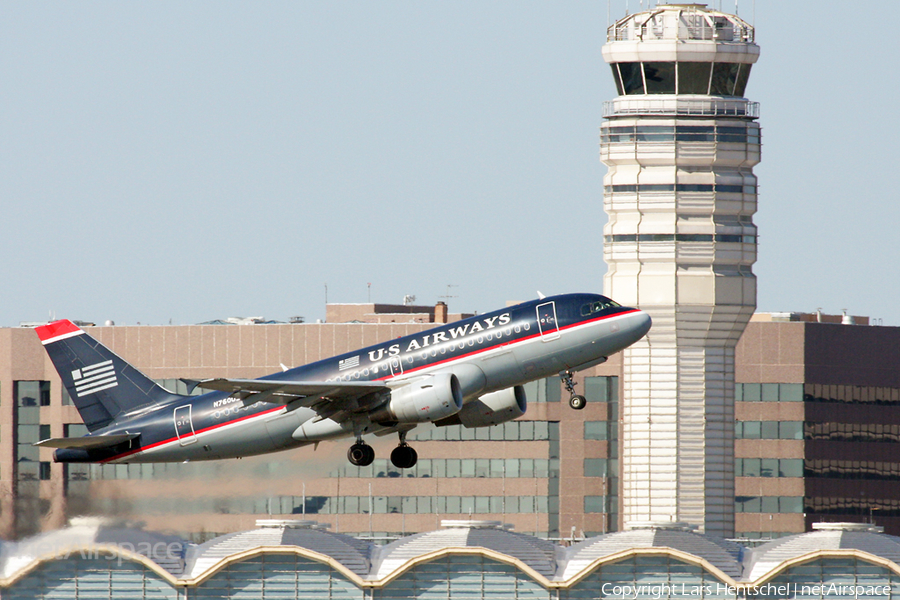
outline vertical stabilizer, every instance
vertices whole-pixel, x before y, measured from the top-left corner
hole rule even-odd
[[[166,401],[178,397],[155,383],[78,327],[69,320],[63,320],[38,327],[35,330],[60,376],[65,387],[90,432],[107,426],[120,415],[142,407]]]

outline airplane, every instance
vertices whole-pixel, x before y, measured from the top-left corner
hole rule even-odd
[[[356,438],[346,454],[351,464],[365,467],[374,461],[375,452],[362,436],[399,434],[399,444],[391,454],[391,462],[403,470],[415,466],[418,454],[406,441],[407,432],[428,421],[437,426],[460,424],[468,428],[492,426],[523,416],[527,405],[523,384],[558,374],[570,395],[570,407],[583,410],[587,399],[576,393],[572,373],[605,362],[608,356],[633,344],[648,332],[652,320],[644,311],[619,305],[605,296],[581,293],[546,297],[469,318],[256,379],[214,378],[191,383],[210,392],[193,396],[175,394],[158,385],[70,321],[60,320],[35,329],[87,428],[87,436],[41,440],[35,445],[55,448],[54,461],[64,463],[133,463],[178,462],[236,458],[285,450],[343,437]]]

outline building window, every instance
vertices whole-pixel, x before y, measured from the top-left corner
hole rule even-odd
[[[828,441],[855,442],[900,443],[900,425],[884,423],[846,423],[825,422],[821,423],[805,423],[805,435],[807,440]]]
[[[63,428],[64,430],[64,437],[79,437],[84,436],[88,434],[88,429],[84,424],[80,423],[74,424],[64,424]]]
[[[804,477],[804,466],[803,459],[772,459],[750,458],[738,458],[735,462],[735,477]]]
[[[812,478],[821,478],[855,480],[895,481],[900,481],[900,462],[856,460],[844,460],[812,459],[805,462],[805,476]]]
[[[835,515],[857,515],[870,517],[900,517],[900,498],[878,498],[862,496],[854,497],[815,496],[806,499],[805,511],[809,513]]]
[[[602,376],[600,377],[586,377],[584,383],[585,396],[588,402],[618,403],[619,379],[617,376]]]
[[[688,183],[676,184],[617,184],[604,186],[604,194],[625,193],[632,193],[643,194],[654,192],[672,193],[677,192],[718,193],[727,193],[742,194],[752,190],[751,194],[756,192],[755,186],[749,186],[730,184],[692,184]]]
[[[530,382],[524,385],[528,403],[560,402],[561,397],[561,383],[559,377],[552,377]]]
[[[629,144],[653,142],[670,144],[674,142],[700,142],[760,144],[760,130],[756,123],[744,125],[606,125],[601,128],[600,138],[601,146],[612,144]],[[673,191],[671,184],[641,184],[631,186],[627,189],[606,186],[605,192],[658,192]],[[750,179],[754,179],[753,185],[732,188],[729,193],[756,193],[755,178],[745,176]],[[683,189],[682,191],[713,191],[708,189],[702,190]]]
[[[803,384],[779,383],[737,383],[735,386],[735,400],[745,402],[800,402],[804,401],[803,389]]]
[[[800,513],[804,512],[803,497],[767,496],[736,496],[735,501],[735,512],[742,513]]]
[[[847,385],[832,385],[806,384],[803,390],[805,402],[826,402],[860,404],[900,405],[900,388],[855,386]]]
[[[680,94],[688,94],[707,95],[709,88],[709,83],[712,63],[694,62],[678,62],[678,88]]]
[[[17,407],[29,407],[50,406],[50,381],[30,381],[14,381],[14,394]]]
[[[609,429],[611,424],[607,421],[585,421],[583,425],[584,429],[584,440],[602,440],[604,441],[609,439]]]
[[[661,94],[688,94],[739,97],[744,96],[752,65],[739,63],[673,62],[623,62],[612,65],[614,78],[619,95]]]
[[[584,460],[583,467],[584,477],[616,477],[618,474],[618,459],[590,458]]]
[[[461,425],[454,425],[442,427],[421,426],[409,433],[408,440],[413,441],[460,441],[473,440],[496,441],[551,441],[551,427],[548,421],[520,421],[516,420],[494,426],[478,428],[467,428]]]
[[[735,424],[735,439],[791,439],[800,440],[804,439],[804,423],[800,421],[737,421]]]
[[[584,496],[584,513],[604,513],[609,512],[607,509],[607,496]]]
[[[33,445],[41,440],[41,434],[46,431],[45,426],[40,424],[41,418],[41,406],[49,406],[50,398],[50,381],[32,381],[24,380],[13,382],[13,393],[15,404],[15,430],[15,458],[16,478],[19,482],[40,481],[41,473],[39,462],[39,449]]]

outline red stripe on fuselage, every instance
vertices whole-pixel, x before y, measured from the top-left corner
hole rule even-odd
[[[191,434],[180,437],[175,436],[146,446],[129,451],[99,462],[106,463],[126,457],[137,453],[141,453],[154,448],[188,438],[229,425],[234,424],[252,418],[282,410],[284,410],[285,406],[277,406],[275,407],[248,415],[226,422],[210,426],[200,430],[195,431]]]

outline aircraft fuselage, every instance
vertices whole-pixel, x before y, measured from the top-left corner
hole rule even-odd
[[[649,330],[650,318],[640,310],[620,306],[599,294],[570,294],[536,300],[454,322],[260,378],[272,382],[382,382],[388,386],[402,385],[404,381],[444,372],[453,373],[458,381],[464,404],[485,395],[567,371],[591,366],[638,340]],[[378,394],[361,398],[324,419],[321,409],[290,402],[284,405],[218,390],[197,396],[182,397],[121,416],[91,436],[140,433],[138,438],[111,448],[57,450],[56,459],[63,462],[173,462],[233,458],[289,449],[328,439],[412,429],[417,423],[374,421],[371,412],[383,400]]]

